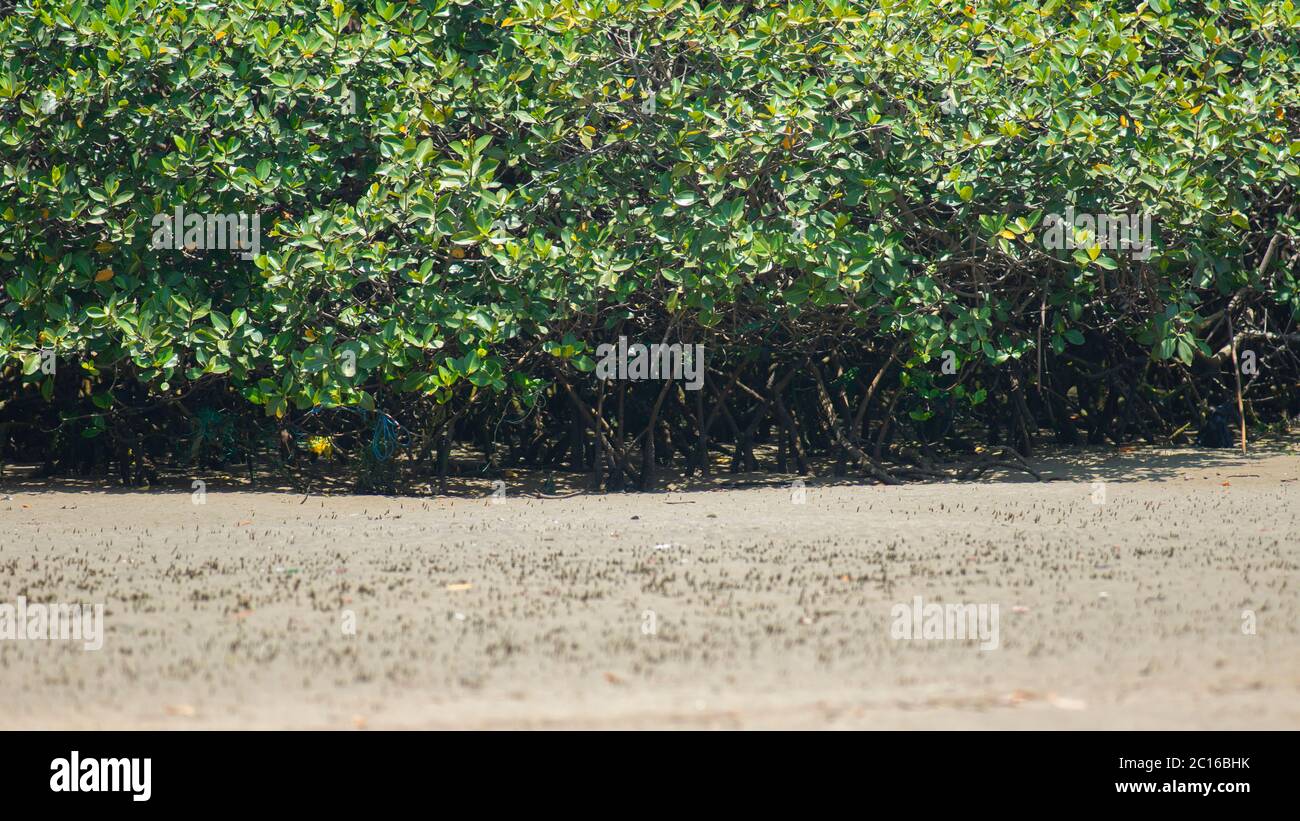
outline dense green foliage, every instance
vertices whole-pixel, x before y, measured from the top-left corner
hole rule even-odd
[[[454,439],[509,451],[494,462],[569,463],[649,483],[655,462],[698,459],[720,437],[739,468],[752,466],[754,442],[781,441],[781,460],[838,451],[882,479],[890,463],[930,464],[908,444],[970,451],[961,433],[977,423],[1026,452],[1042,424],[1066,441],[1165,437],[1200,420],[1234,389],[1230,329],[1260,363],[1245,385],[1249,420],[1264,423],[1296,409],[1297,185],[1300,181],[1300,12],[1290,0],[1059,2],[898,0],[709,4],[679,0],[308,2],[304,0],[33,0],[0,3],[0,356],[0,423],[8,424],[10,456],[44,452],[53,463],[78,446],[191,457],[213,408],[248,438],[295,426],[314,407],[383,409],[411,432],[417,459]],[[696,396],[659,383],[601,385],[591,372],[596,345],[619,337],[704,343],[709,385]],[[259,215],[261,252],[249,261],[227,251],[150,247],[156,218],[180,206],[190,213]],[[1150,215],[1153,251],[1144,261],[1083,236],[1078,249],[1045,249],[1044,218],[1071,206],[1081,213]],[[57,373],[42,373],[40,350],[57,352]],[[953,351],[957,374],[942,373],[942,351]]]

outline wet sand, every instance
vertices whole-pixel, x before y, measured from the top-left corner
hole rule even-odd
[[[882,486],[808,480],[803,496],[785,486],[538,498],[506,489],[505,500],[260,493],[210,484],[203,504],[195,504],[188,486],[139,492],[0,481],[0,603],[105,603],[106,638],[98,652],[64,641],[0,640],[1,728],[1300,728],[1300,450],[1286,442],[1246,457],[1232,451],[1098,451],[1037,462],[1052,482],[1005,475],[982,483]],[[981,651],[978,640],[895,640],[891,609],[919,597],[928,602],[998,605],[998,648]]]

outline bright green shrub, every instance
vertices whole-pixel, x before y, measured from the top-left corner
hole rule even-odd
[[[833,351],[850,367],[835,384],[852,394],[902,341],[888,390],[933,399],[954,391],[976,405],[1025,381],[1040,355],[1063,374],[1087,336],[1147,353],[1168,387],[1216,354],[1226,331],[1213,320],[1231,295],[1243,334],[1283,330],[1300,309],[1291,243],[1300,170],[1300,9],[1287,2],[830,2],[704,5],[680,0],[356,3],[285,0],[52,2],[13,2],[0,23],[0,351],[53,401],[56,381],[39,370],[39,350],[49,345],[90,380],[92,432],[125,403],[186,402],[214,386],[228,387],[278,419],[324,404],[398,409],[422,397],[458,409],[483,390],[528,408],[560,372],[584,386],[594,346],[623,331],[704,340],[718,365],[774,358],[796,369]],[[1093,248],[1047,251],[1041,240],[1044,216],[1071,206],[1090,213],[1149,213],[1156,238],[1148,261]],[[190,213],[259,215],[260,255],[151,248],[155,217],[180,205]],[[952,349],[965,375],[955,388],[937,379],[936,357]],[[801,412],[816,417],[803,376]],[[1284,238],[1269,265],[1259,266],[1278,233]]]

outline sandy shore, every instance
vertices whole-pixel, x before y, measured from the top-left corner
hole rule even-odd
[[[803,499],[784,486],[541,499],[507,492],[505,499],[287,495],[211,487],[200,505],[185,487],[136,492],[13,483],[0,494],[0,603],[104,603],[106,636],[98,652],[67,641],[0,640],[0,728],[502,728],[514,727],[887,728],[1300,728],[1300,454],[1281,444],[1261,453],[1182,451],[1093,452],[1038,463],[1055,480],[877,486],[809,481]],[[923,602],[998,605],[998,649],[981,650],[978,640],[895,640],[892,607]]]

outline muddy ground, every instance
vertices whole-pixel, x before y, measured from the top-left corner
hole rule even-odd
[[[12,471],[0,486],[0,603],[104,603],[106,636],[98,652],[69,641],[0,640],[1,728],[1300,728],[1300,447],[1283,441],[1253,452],[1136,449],[1079,452],[1037,462],[1050,482],[1006,474],[981,483],[879,486],[811,479],[802,494],[765,476],[746,487],[686,486],[660,493],[538,498],[521,482],[493,501],[488,484],[459,487],[460,499],[253,492],[213,480],[198,505],[189,484],[138,491],[24,480]],[[892,607],[922,602],[998,605],[998,647],[983,651],[978,640],[899,640],[891,637]]]

